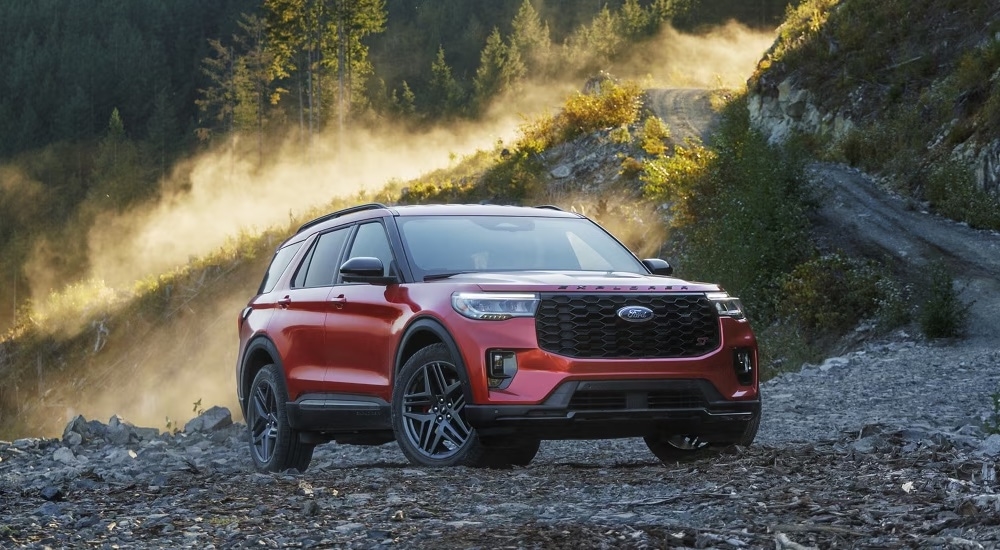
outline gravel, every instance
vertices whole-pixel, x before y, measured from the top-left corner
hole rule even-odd
[[[693,463],[660,464],[638,439],[545,442],[531,466],[506,470],[417,468],[409,464],[394,444],[372,447],[320,445],[307,473],[260,474],[252,470],[245,440],[245,426],[220,407],[211,408],[176,434],[133,426],[117,416],[105,423],[78,418],[68,424],[62,438],[30,438],[0,443],[0,547],[351,548],[408,547],[475,548],[620,548],[995,547],[1000,545],[1000,494],[996,479],[1000,436],[988,436],[982,428],[991,410],[986,389],[998,386],[1000,353],[994,349],[929,343],[898,333],[847,354],[764,383],[765,417],[756,444]]]

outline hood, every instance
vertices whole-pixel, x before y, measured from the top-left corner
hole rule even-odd
[[[542,292],[711,292],[720,290],[719,285],[686,281],[677,278],[621,272],[568,272],[546,271],[520,271],[516,272],[480,272],[455,275],[440,281],[444,282],[476,284],[483,292],[504,292],[517,291]]]

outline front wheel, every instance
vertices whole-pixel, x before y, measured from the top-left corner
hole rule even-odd
[[[536,439],[525,439],[516,441],[494,442],[486,442],[487,451],[482,456],[476,466],[491,468],[508,468],[512,466],[526,466],[535,458],[540,446],[540,441]]]
[[[272,363],[262,368],[255,377],[249,391],[246,415],[251,456],[256,468],[261,471],[279,472],[292,468],[304,473],[312,458],[314,445],[303,443],[299,440],[298,433],[289,426],[286,408],[288,398],[283,375],[279,367]]]
[[[396,439],[402,451],[412,463],[424,466],[439,467],[459,465],[478,465],[485,450],[475,430],[467,421],[465,415],[466,399],[458,366],[445,345],[438,343],[421,349],[407,361],[396,377],[392,399],[392,421]]]
[[[689,462],[713,456],[719,453],[726,446],[713,446],[696,436],[676,435],[664,438],[653,436],[646,436],[644,440],[647,446],[653,454],[663,462],[667,463],[676,462]],[[758,413],[747,425],[740,439],[736,444],[745,447],[751,445],[759,429],[762,414]]]

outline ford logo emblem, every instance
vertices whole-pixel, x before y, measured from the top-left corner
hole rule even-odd
[[[634,323],[645,322],[651,320],[654,314],[652,310],[646,307],[640,306],[625,306],[617,311],[617,316],[625,321]]]

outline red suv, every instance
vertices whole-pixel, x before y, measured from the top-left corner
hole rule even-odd
[[[315,445],[326,441],[374,446],[395,440],[409,460],[418,465],[503,467],[530,463],[543,439],[643,438],[652,452],[664,462],[699,456],[721,446],[752,443],[760,421],[756,340],[739,301],[715,285],[672,279],[669,263],[658,259],[638,260],[625,246],[587,217],[553,208],[482,205],[391,206],[368,204],[338,211],[307,223],[279,247],[256,294],[239,316],[238,395],[247,424],[252,460],[260,470],[307,469]]]

